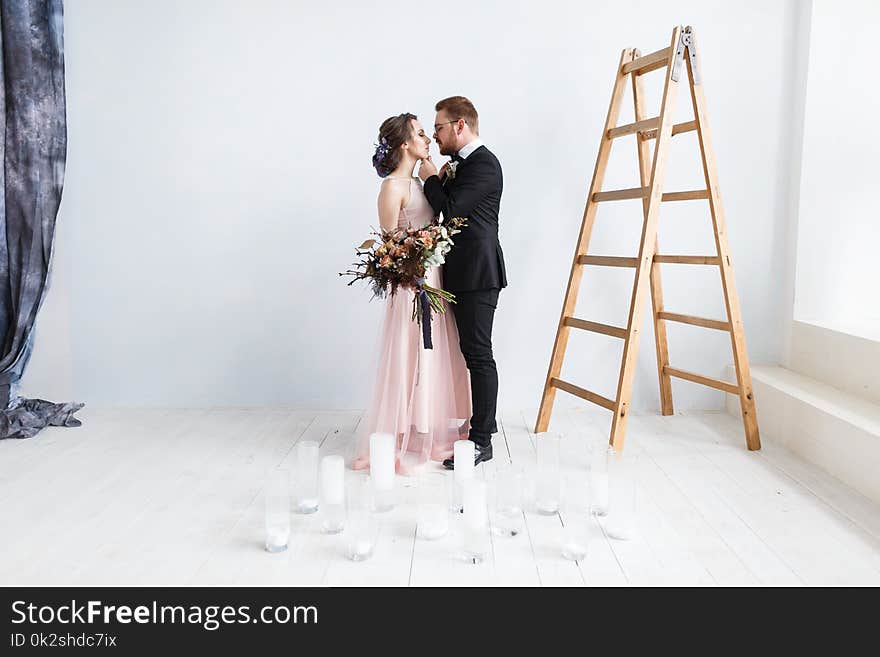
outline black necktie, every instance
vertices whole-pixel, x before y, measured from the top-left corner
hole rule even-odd
[[[464,159],[457,153],[456,153],[452,155],[451,160],[451,161],[456,162],[460,162]]]

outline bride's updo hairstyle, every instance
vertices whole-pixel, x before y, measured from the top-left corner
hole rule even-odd
[[[372,160],[372,164],[381,178],[385,178],[396,169],[402,159],[401,146],[412,137],[412,120],[417,119],[416,115],[409,113],[404,113],[387,119],[380,126],[377,145]]]

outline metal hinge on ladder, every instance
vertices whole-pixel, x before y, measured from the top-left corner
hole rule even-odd
[[[700,83],[699,69],[697,65],[695,46],[693,36],[692,28],[688,26],[682,29],[676,50],[671,78],[673,81],[678,82],[680,78],[682,66],[684,62],[684,54],[686,47],[690,60],[694,86]]]

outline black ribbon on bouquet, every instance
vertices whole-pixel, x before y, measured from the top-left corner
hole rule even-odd
[[[433,349],[431,329],[431,307],[427,292],[424,289],[425,277],[415,279],[416,285],[417,302],[419,305],[419,311],[421,315],[421,322],[424,349]]]

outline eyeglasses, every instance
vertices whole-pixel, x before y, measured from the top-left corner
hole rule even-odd
[[[459,119],[458,119],[450,121],[444,122],[440,124],[436,124],[433,126],[434,128],[435,133],[438,133],[442,127],[443,126],[448,124],[457,123]]]

